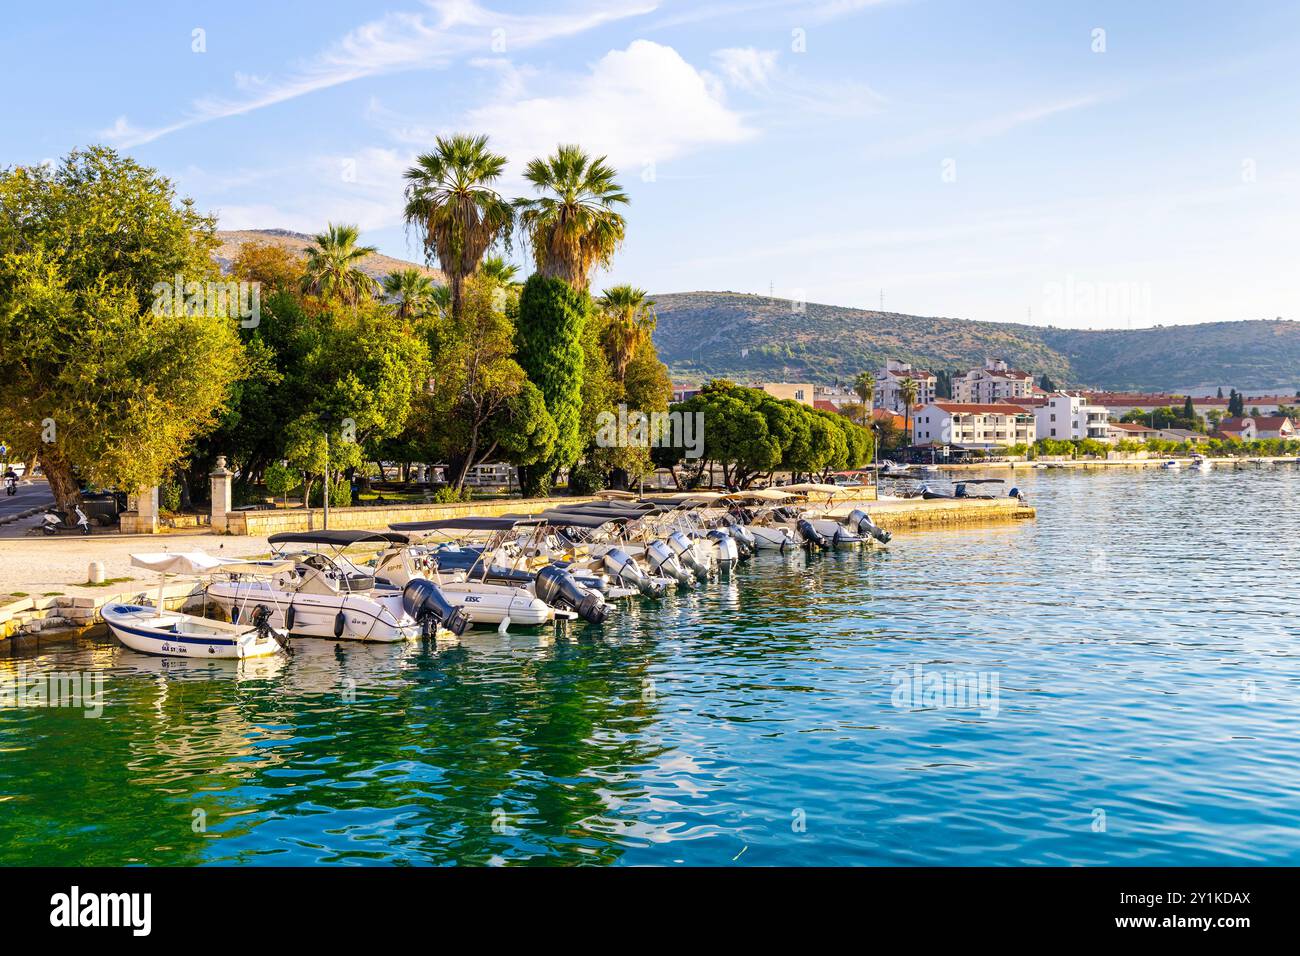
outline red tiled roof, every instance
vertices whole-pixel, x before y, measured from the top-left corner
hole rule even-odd
[[[950,402],[935,402],[931,405],[951,414],[1029,414],[1029,409],[1019,404],[1005,403],[982,404],[976,403]],[[923,408],[932,406],[920,406]]]
[[[833,402],[823,399],[815,399],[813,403],[813,408],[820,410],[838,413],[839,409]]]
[[[1114,421],[1109,423],[1110,427],[1134,433],[1153,433],[1157,430],[1138,423]]]

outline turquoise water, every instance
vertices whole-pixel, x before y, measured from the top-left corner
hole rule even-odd
[[[631,605],[604,629],[576,628],[569,635],[473,633],[457,648],[369,647],[300,641],[294,659],[236,666],[151,660],[113,646],[53,645],[0,661],[0,671],[90,670],[104,675],[104,716],[90,720],[75,708],[0,709],[0,864],[639,864],[678,865],[1138,864],[1142,865],[1300,863],[1300,670],[1292,587],[1298,551],[1300,472],[1285,466],[1256,472],[1094,474],[1056,471],[1015,477],[1040,510],[1037,521],[961,530],[899,533],[888,550],[761,557],[706,592]],[[967,676],[973,693],[926,697],[927,681]]]

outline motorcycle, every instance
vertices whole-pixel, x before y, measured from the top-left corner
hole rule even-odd
[[[77,530],[83,535],[89,535],[91,531],[87,517],[80,507],[74,505],[75,520],[53,507],[46,510],[42,516],[41,531],[47,535],[53,535],[65,530]]]
[[[12,476],[5,476],[6,496],[13,496],[17,494],[18,483],[17,482],[17,478]]]

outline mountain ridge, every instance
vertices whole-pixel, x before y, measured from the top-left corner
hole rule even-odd
[[[1229,321],[1128,330],[1084,330],[900,313],[808,303],[744,293],[700,291],[654,295],[659,321],[653,338],[662,358],[678,380],[698,381],[717,376],[825,382],[851,380],[859,371],[880,369],[887,358],[905,359],[922,368],[964,372],[990,358],[1002,358],[1016,368],[1052,378],[1053,384],[1148,391],[1173,391],[1231,385],[1243,390],[1282,389],[1290,394],[1300,383],[1300,322],[1282,319]]]

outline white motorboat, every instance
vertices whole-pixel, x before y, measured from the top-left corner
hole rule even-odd
[[[234,573],[207,586],[207,595],[236,618],[240,605],[262,603],[270,609],[272,626],[282,627],[294,636],[373,642],[391,642],[435,635],[440,627],[458,635],[468,623],[431,581],[410,582],[405,588],[376,580],[373,574],[353,563],[343,552],[357,544],[384,547],[409,544],[408,536],[386,532],[329,530],[272,534],[268,539],[277,555],[266,565],[278,565],[275,570],[254,575]],[[278,566],[288,560],[291,566],[282,570]],[[417,582],[429,587],[413,587]]]
[[[549,567],[532,570],[515,569],[496,560],[505,536],[517,529],[537,526],[538,520],[503,517],[470,517],[392,524],[393,531],[426,536],[439,534],[451,539],[440,545],[416,544],[386,549],[374,561],[376,579],[403,586],[412,579],[422,578],[435,582],[451,603],[461,606],[472,624],[493,625],[504,631],[512,624],[536,626],[580,617],[592,623],[602,623],[610,613],[601,593],[564,569]],[[489,534],[489,543],[480,547],[464,546],[455,538]]]
[[[1198,455],[1193,461],[1192,468],[1198,472],[1207,473],[1212,471],[1213,467],[1211,462],[1206,458]]]
[[[1178,470],[1182,467],[1180,462],[1175,459],[1169,459],[1162,462],[1159,467],[1166,470]]]
[[[288,634],[270,625],[270,608],[256,603],[245,616],[246,623],[231,623],[165,609],[165,585],[169,575],[188,575],[201,576],[217,572],[246,573],[262,569],[249,566],[247,562],[224,562],[199,551],[183,553],[155,553],[131,555],[132,565],[158,572],[161,576],[158,597],[153,607],[138,603],[114,603],[103,607],[101,614],[111,633],[127,648],[146,654],[169,657],[242,659],[274,654],[282,650]]]

